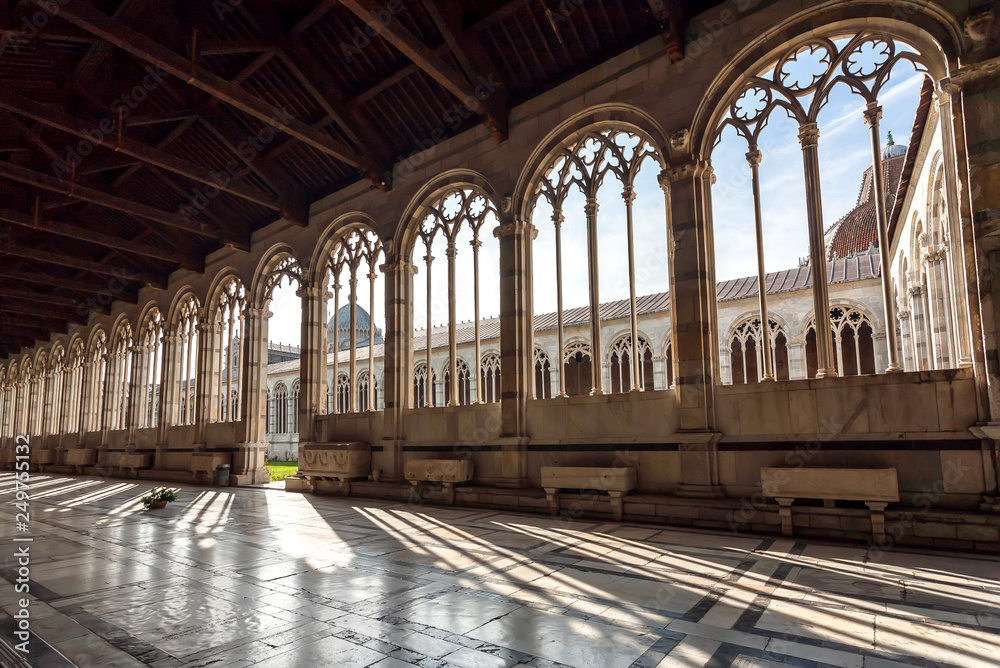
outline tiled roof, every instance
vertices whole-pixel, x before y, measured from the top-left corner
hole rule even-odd
[[[849,257],[857,253],[861,253],[878,244],[878,240],[873,172],[871,166],[864,172],[862,184],[856,206],[840,220],[828,250],[828,259]],[[882,162],[884,181],[886,189],[886,212],[892,211],[905,159],[905,153],[887,159]]]
[[[833,284],[879,277],[879,256],[875,253],[827,262],[828,282]],[[768,295],[811,288],[812,283],[811,268],[806,266],[767,274]],[[730,301],[756,296],[758,292],[756,277],[747,277],[717,283],[718,301]],[[637,297],[637,311],[640,316],[669,311],[670,299],[668,291]],[[629,299],[600,304],[600,317],[602,321],[629,317]],[[563,318],[565,327],[584,325],[590,323],[589,306],[564,310]],[[480,337],[482,342],[499,339],[500,318],[481,319]],[[534,316],[535,331],[555,329],[559,323],[557,311]],[[456,337],[458,345],[474,342],[475,330],[472,320],[456,325]],[[431,328],[431,341],[434,349],[448,346],[448,326],[442,325]],[[285,373],[299,369],[299,359],[268,365],[267,374]],[[426,350],[426,329],[414,331],[414,352]],[[368,346],[356,348],[358,361],[368,359]],[[339,354],[339,364],[349,363],[350,350],[341,350]],[[375,359],[383,356],[384,344],[375,344]],[[328,353],[327,364],[333,365],[334,353]]]

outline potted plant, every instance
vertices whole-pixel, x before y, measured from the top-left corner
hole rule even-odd
[[[176,500],[176,494],[174,490],[164,487],[154,487],[146,495],[140,498],[146,510],[154,510],[164,508],[168,502]]]

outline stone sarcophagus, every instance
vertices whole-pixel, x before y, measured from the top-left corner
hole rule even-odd
[[[217,467],[224,465],[231,465],[231,454],[227,453],[213,452],[196,452],[191,454],[190,469],[196,483],[200,482],[203,473],[208,476],[209,481],[214,481]]]
[[[454,503],[454,484],[471,481],[473,473],[473,462],[469,460],[431,459],[418,459],[405,462],[404,475],[418,493],[422,482],[442,482],[445,502],[450,505]]]
[[[878,544],[885,543],[884,511],[888,503],[899,501],[897,472],[895,468],[870,469],[821,467],[811,468],[764,468],[760,470],[763,496],[773,498],[778,502],[783,536],[793,536],[792,505],[797,498],[820,499],[832,507],[837,501],[863,501],[870,510],[873,539]]]
[[[541,471],[541,485],[545,490],[550,507],[557,512],[559,508],[559,490],[585,490],[590,489],[606,491],[610,494],[613,517],[617,522],[623,519],[623,505],[622,496],[637,488],[637,473],[635,468],[609,467],[590,467],[542,466]]]
[[[369,443],[350,443],[308,444],[301,446],[298,475],[306,479],[314,491],[321,480],[337,480],[342,483],[348,483],[353,480],[366,479],[371,471],[371,456]],[[344,490],[349,494],[349,484]]]
[[[93,466],[97,460],[97,450],[94,448],[75,448],[66,451],[65,460],[65,464],[73,467],[74,473],[81,474],[84,467]]]
[[[118,468],[121,475],[134,478],[138,476],[138,470],[141,469],[149,468],[151,464],[151,454],[139,453],[124,451],[109,451],[106,456],[105,465],[114,468]]]
[[[32,450],[30,454],[29,460],[31,464],[37,466],[39,472],[44,471],[44,466],[54,464],[56,452],[52,449],[40,449],[36,450]]]

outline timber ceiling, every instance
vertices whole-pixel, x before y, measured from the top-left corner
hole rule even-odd
[[[643,41],[661,35],[670,56],[679,57],[686,18],[716,3],[647,0],[294,0],[270,3],[258,0],[0,0],[0,357],[20,351],[88,319],[91,311],[109,313],[110,297],[135,303],[140,286],[165,287],[170,273],[180,268],[203,272],[206,255],[225,245],[248,251],[252,232],[280,218],[306,226],[309,203],[360,179],[389,191],[393,164],[444,131],[447,138],[482,122],[499,142],[506,140],[508,109]],[[492,94],[480,96],[478,113],[448,115],[486,82],[500,82]]]

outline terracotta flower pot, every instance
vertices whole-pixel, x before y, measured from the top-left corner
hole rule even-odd
[[[164,499],[153,504],[148,508],[151,510],[155,510],[165,508],[168,502]]]

